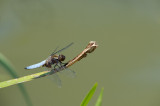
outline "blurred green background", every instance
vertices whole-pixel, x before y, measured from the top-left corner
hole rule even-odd
[[[94,105],[102,86],[104,89],[103,106],[159,106],[160,92],[160,2],[157,0],[0,0],[0,52],[4,54],[13,64],[19,76],[23,76],[39,72],[44,70],[43,68],[27,71],[23,68],[47,58],[58,45],[61,48],[72,42],[76,43],[73,46],[62,52],[67,58],[66,60],[70,60],[83,50],[90,40],[95,40],[100,46],[91,54],[81,61],[73,65],[71,69],[77,73],[77,77],[73,79],[60,75],[62,82],[62,88],[58,88],[49,78],[43,78],[24,83],[30,97],[34,105],[35,106],[78,106],[94,83],[98,82],[98,88],[94,96],[89,104],[90,106]],[[6,88],[0,89],[0,106],[26,106],[25,102],[17,86],[15,85]],[[2,68],[0,66],[0,81],[3,81],[11,79],[10,75]]]

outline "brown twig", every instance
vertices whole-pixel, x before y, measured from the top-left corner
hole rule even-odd
[[[66,66],[68,68],[69,67],[78,61],[79,61],[83,58],[87,56],[87,53],[90,53],[94,51],[97,47],[98,46],[95,41],[90,41],[86,48],[77,56],[73,59],[68,62]]]
[[[92,53],[98,46],[95,41],[90,41],[88,45],[86,47],[81,53],[71,60],[67,62],[64,66],[54,69],[53,69],[47,73],[41,75],[35,78],[37,78],[44,77],[48,75],[51,75],[60,71],[64,70],[64,69],[69,67],[78,61],[79,61],[83,58],[87,56],[88,53]]]

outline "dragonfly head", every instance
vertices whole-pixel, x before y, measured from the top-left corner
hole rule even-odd
[[[59,61],[64,61],[65,60],[65,56],[63,55],[59,55],[58,58]]]

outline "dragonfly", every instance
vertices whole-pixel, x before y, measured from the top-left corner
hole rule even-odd
[[[28,70],[37,68],[42,67],[44,67],[51,71],[53,68],[53,70],[57,67],[64,67],[64,68],[64,72],[66,69],[66,75],[70,76],[68,77],[73,77],[75,76],[75,72],[74,71],[67,68],[66,68],[62,65],[67,64],[62,62],[64,61],[66,57],[62,54],[59,54],[59,53],[68,48],[72,45],[73,45],[73,42],[63,48],[57,51],[58,46],[55,50],[54,50],[52,54],[46,59],[38,63],[37,63],[26,67],[24,68]],[[61,86],[61,81],[57,74],[55,72],[53,76],[55,82],[57,83],[60,88]],[[57,55],[58,54],[60,55]]]

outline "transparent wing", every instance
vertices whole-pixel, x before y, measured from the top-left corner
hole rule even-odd
[[[46,61],[47,60],[45,60],[41,62],[27,67],[24,68],[26,69],[32,69],[40,67],[44,65]]]
[[[62,87],[62,85],[61,80],[57,74],[58,73],[54,73],[54,74],[48,77],[60,88]]]
[[[50,56],[54,55],[61,52],[62,51],[69,47],[73,44],[73,42],[71,43],[65,47],[60,50],[56,52],[53,52]]]
[[[64,70],[60,71],[60,73],[66,76],[71,78],[75,78],[76,76],[76,72],[68,68],[64,68]]]
[[[51,56],[56,52],[59,47],[56,47],[56,48],[52,53],[50,56]]]

